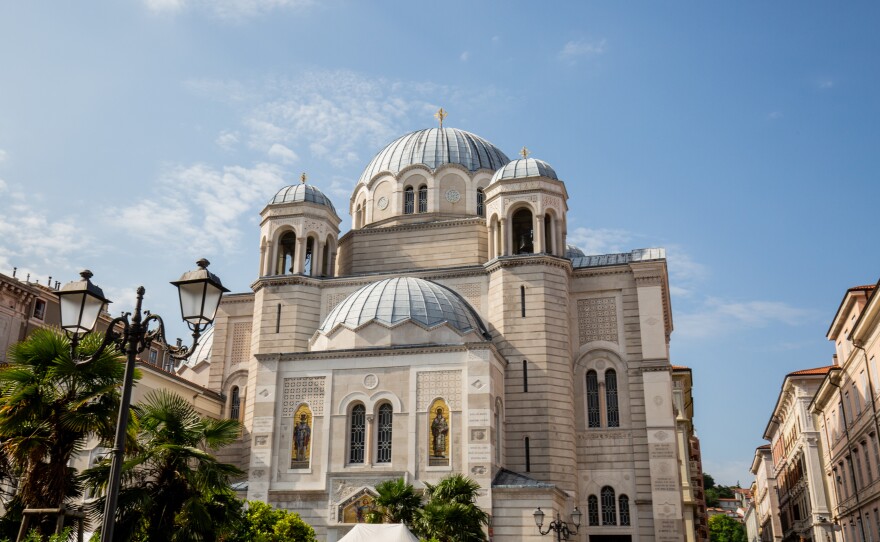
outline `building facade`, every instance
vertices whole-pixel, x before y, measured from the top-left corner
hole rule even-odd
[[[757,539],[763,542],[772,542],[781,541],[783,537],[779,511],[779,494],[776,482],[776,476],[770,444],[757,447],[750,471],[755,477],[753,485],[752,498],[756,527]]]
[[[513,161],[487,140],[462,130],[440,127],[406,134],[382,149],[366,167],[349,199],[353,229],[341,235],[339,215],[328,197],[305,179],[278,192],[261,212],[258,270],[251,292],[224,296],[215,324],[207,364],[185,368],[226,398],[225,413],[242,418],[241,466],[247,471],[247,497],[296,511],[330,542],[342,537],[372,507],[377,483],[400,476],[420,488],[454,472],[468,475],[484,488],[478,502],[490,515],[494,541],[541,540],[531,515],[537,506],[567,521],[576,505],[584,514],[579,539],[595,541],[682,541],[686,539],[685,507],[693,511],[697,498],[686,451],[692,443],[676,438],[691,423],[676,416],[668,346],[672,323],[665,252],[658,248],[589,257],[566,243],[568,200],[565,184],[548,163],[527,156]]]
[[[835,344],[835,365],[824,380],[810,408],[820,429],[825,482],[832,511],[829,519],[839,525],[841,538],[846,541],[880,540],[880,434],[876,404],[879,385],[876,359],[880,353],[878,342],[878,313],[880,302],[874,294],[875,286],[859,286],[848,289],[827,333],[827,338]]]
[[[832,525],[827,521],[830,511],[824,485],[824,478],[819,448],[819,428],[815,425],[809,406],[815,394],[832,367],[828,366],[791,372],[785,377],[781,391],[772,415],[764,433],[764,438],[770,442],[773,470],[778,496],[778,511],[782,540],[786,542],[822,541],[829,540],[833,533]]]
[[[685,534],[687,542],[709,542],[708,526],[708,517],[705,499],[700,445],[693,422],[694,408],[692,391],[694,387],[691,368],[680,366],[673,366],[673,392],[677,429],[678,454],[682,459],[680,463],[680,477],[682,481],[683,514],[685,526]]]

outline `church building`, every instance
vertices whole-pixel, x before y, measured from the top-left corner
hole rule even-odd
[[[329,198],[303,174],[301,182],[281,189],[262,209],[253,290],[224,297],[209,341],[179,374],[225,396],[225,415],[243,421],[242,441],[230,458],[247,471],[246,497],[294,511],[315,527],[320,540],[337,541],[372,508],[377,483],[400,476],[419,489],[452,473],[464,473],[483,487],[478,503],[492,517],[489,533],[493,541],[543,540],[532,516],[538,506],[546,515],[545,526],[557,516],[571,525],[575,506],[583,515],[576,541],[685,541],[680,452],[668,341],[673,328],[665,250],[652,247],[619,254],[589,255],[566,243],[569,207],[565,182],[550,165],[523,152],[515,161],[485,138],[444,125],[403,135],[380,150],[364,169],[348,201],[353,228],[341,235],[339,213]]]

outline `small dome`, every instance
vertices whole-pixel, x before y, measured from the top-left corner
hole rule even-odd
[[[279,191],[268,204],[282,204],[294,202],[309,202],[327,206],[336,213],[336,211],[329,197],[328,197],[316,187],[305,183],[302,183],[294,185],[286,186]]]
[[[568,259],[573,259],[579,257],[586,257],[585,253],[578,247],[574,245],[568,244],[567,243],[564,257]]]
[[[387,171],[395,175],[408,166],[421,163],[432,170],[446,164],[458,164],[473,172],[483,169],[496,170],[511,161],[504,153],[490,142],[474,134],[454,128],[432,128],[412,132],[397,139],[389,144],[375,156],[362,173],[358,184],[367,184],[378,172]]]
[[[199,342],[189,358],[183,364],[194,367],[205,361],[210,361],[210,359],[213,343],[214,327],[210,327],[206,332],[201,335]]]
[[[351,294],[337,305],[324,320],[318,331],[328,333],[341,323],[352,330],[370,321],[377,321],[391,326],[409,319],[428,327],[446,323],[462,333],[474,331],[484,333],[485,329],[473,309],[457,294],[451,290],[434,282],[412,277],[401,277],[382,280],[365,286]]]
[[[555,170],[547,163],[541,160],[529,158],[515,160],[510,162],[496,172],[491,179],[490,184],[499,180],[510,179],[516,179],[534,177],[546,177],[554,180],[558,180]]]

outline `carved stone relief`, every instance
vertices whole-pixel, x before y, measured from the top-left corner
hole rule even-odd
[[[599,340],[617,343],[618,339],[617,310],[615,297],[603,297],[577,300],[579,339],[580,345]]]
[[[283,386],[282,412],[281,417],[292,418],[301,403],[307,403],[311,408],[314,416],[323,416],[326,377],[300,377],[298,378],[285,378]]]

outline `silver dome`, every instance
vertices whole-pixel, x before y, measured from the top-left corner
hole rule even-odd
[[[367,285],[352,293],[335,307],[324,320],[318,331],[328,333],[341,323],[352,330],[370,321],[376,321],[392,325],[409,319],[429,327],[446,323],[463,333],[474,331],[485,334],[486,330],[472,308],[459,295],[447,288],[436,283],[413,277],[399,277],[386,279]]]
[[[210,361],[213,343],[214,333],[214,328],[213,326],[200,336],[199,343],[193,351],[191,355],[183,364],[194,367],[204,361]]]
[[[541,160],[529,158],[515,160],[510,162],[496,172],[491,179],[490,184],[499,180],[524,178],[540,176],[556,180],[558,180],[556,172],[548,163]]]
[[[586,257],[585,253],[578,247],[574,245],[568,244],[567,243],[564,257],[568,259],[573,259],[579,257]]]
[[[465,131],[453,128],[431,128],[417,131],[404,135],[388,145],[374,157],[364,170],[359,180],[359,184],[366,184],[378,173],[385,171],[396,174],[408,166],[415,164],[422,164],[433,170],[445,164],[458,164],[473,172],[483,169],[496,170],[507,164],[510,160],[501,150],[481,137]]]
[[[305,183],[287,186],[281,189],[268,204],[281,204],[293,202],[309,202],[327,206],[331,208],[335,213],[336,211],[329,197],[328,197],[316,187]]]

